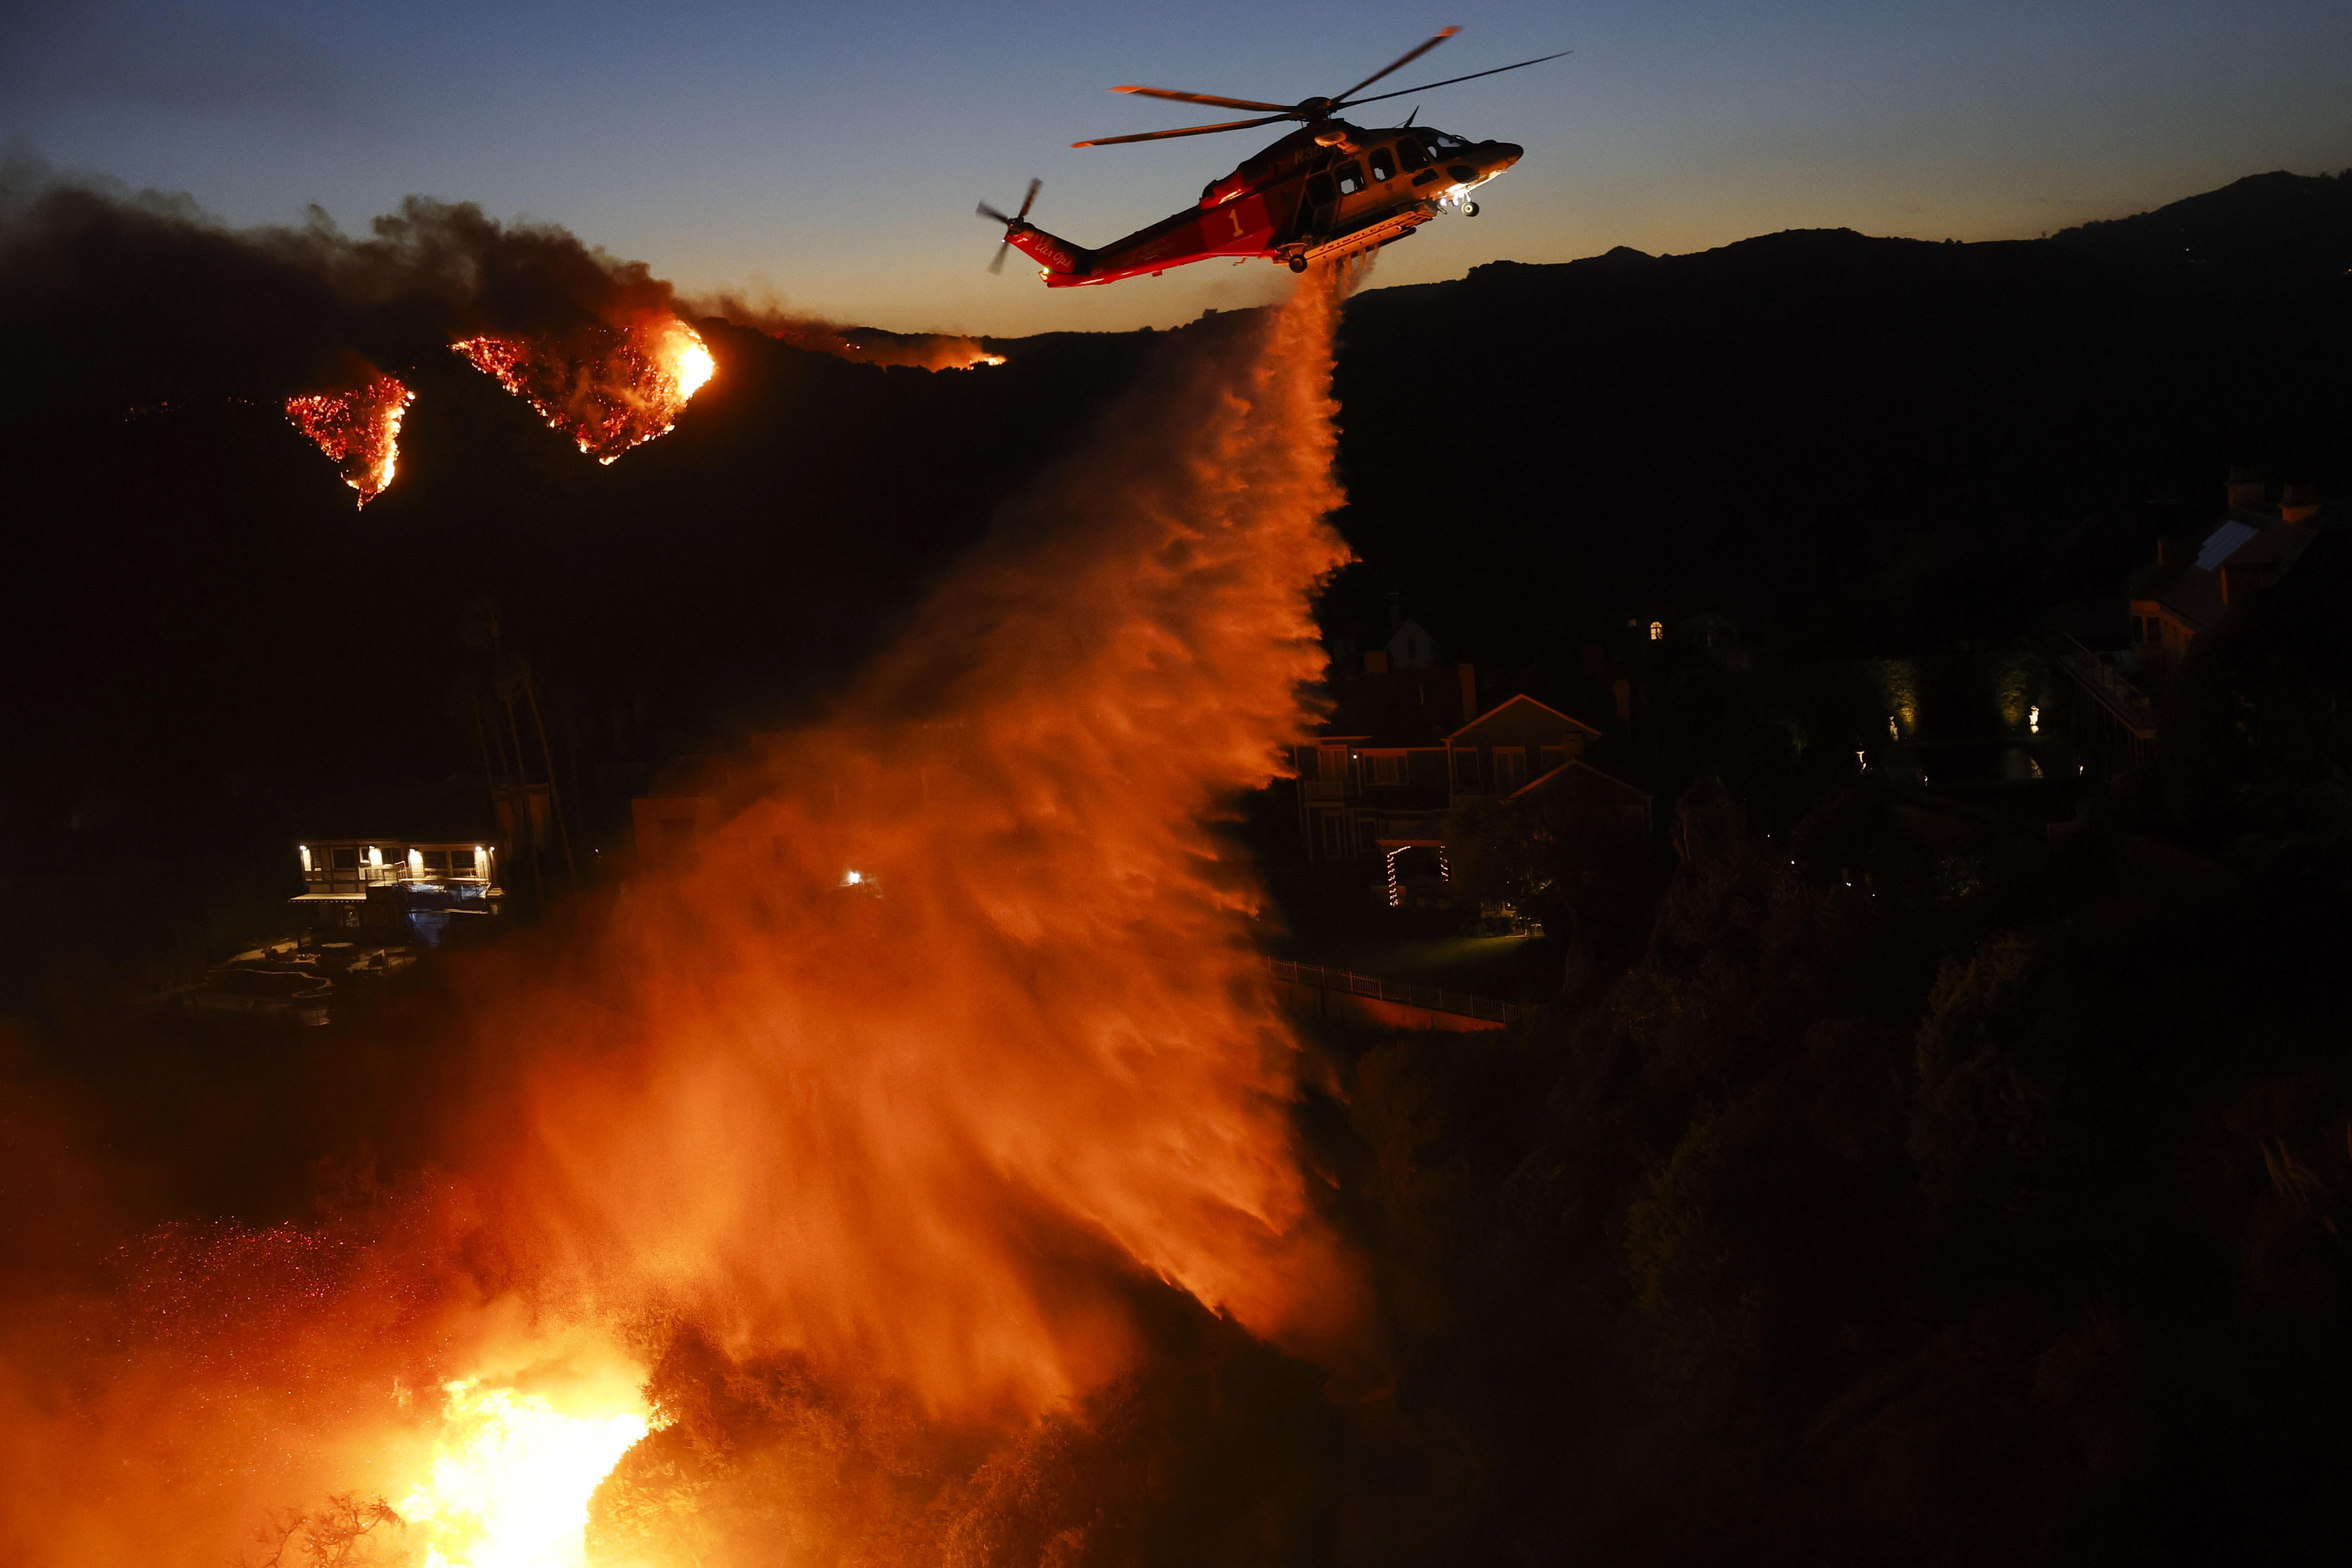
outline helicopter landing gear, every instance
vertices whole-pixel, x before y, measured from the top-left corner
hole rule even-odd
[[[1475,217],[1478,216],[1481,210],[1479,205],[1475,201],[1465,201],[1461,205],[1461,215],[1466,217]]]
[[[1288,263],[1289,269],[1295,273],[1303,274],[1308,269],[1308,263],[1304,256],[1294,256],[1289,258]]]

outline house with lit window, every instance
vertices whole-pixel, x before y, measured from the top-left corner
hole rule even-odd
[[[2310,485],[2286,485],[2273,502],[2263,478],[2241,468],[2230,476],[2228,510],[2195,537],[2159,539],[2157,558],[2133,574],[2126,585],[2131,637],[2126,648],[2109,653],[2076,652],[2061,662],[2084,700],[2080,707],[2128,760],[2140,761],[2154,749],[2157,710],[2162,692],[2195,644],[2259,593],[2281,582],[2331,520]]]
[[[1482,708],[1475,666],[1465,664],[1413,669],[1373,668],[1333,679],[1333,716],[1318,733],[1296,742],[1297,803],[1303,849],[1310,865],[1360,865],[1379,874],[1393,904],[1433,900],[1451,874],[1447,848],[1464,809],[1475,804],[1507,801],[1568,784],[1580,804],[1601,780],[1614,821],[1633,804],[1646,831],[1649,796],[1583,763],[1582,754],[1601,731],[1532,696],[1515,692]]]
[[[331,940],[342,935],[438,947],[452,937],[476,934],[504,912],[507,894],[500,881],[506,856],[505,841],[486,834],[449,831],[467,824],[442,821],[435,837],[317,835],[294,846],[303,889],[290,900],[310,929]]]

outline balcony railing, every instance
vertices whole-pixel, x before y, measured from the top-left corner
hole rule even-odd
[[[1305,985],[1456,1016],[1510,1024],[1533,1014],[1534,1006],[1434,987],[1414,985],[1350,972],[1286,961],[1268,961],[1276,982]]]
[[[2108,710],[2113,716],[2139,739],[2152,739],[2156,733],[2155,708],[2151,699],[2116,668],[2121,655],[2104,655],[2085,649],[2062,656],[2060,662],[2073,679]]]
[[[404,861],[353,868],[315,868],[303,874],[307,891],[314,893],[363,893],[368,887],[410,884],[473,886],[487,884],[488,879],[472,870],[461,873],[413,868]]]

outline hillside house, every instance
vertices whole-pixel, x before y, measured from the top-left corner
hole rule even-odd
[[[416,941],[430,948],[443,944],[453,923],[486,921],[501,913],[505,890],[498,882],[505,848],[497,839],[470,837],[415,839],[380,836],[362,837],[313,837],[295,847],[305,889],[290,900],[313,930],[328,935],[367,932],[390,941]]]
[[[1447,850],[1461,812],[1469,805],[1565,787],[1617,820],[1635,803],[1646,831],[1649,797],[1580,762],[1583,752],[1601,733],[1596,728],[1522,692],[1480,710],[1475,667],[1465,665],[1404,670],[1369,670],[1333,680],[1334,715],[1321,732],[1295,743],[1299,831],[1307,860],[1317,865],[1359,864],[1381,873],[1393,904],[1411,901],[1410,889],[1448,879]]]
[[[2197,538],[2159,540],[2158,557],[2132,574],[2126,586],[2131,631],[2127,647],[2112,653],[2077,652],[2061,660],[2100,732],[2129,762],[2143,760],[2155,746],[2157,701],[2195,644],[2257,594],[2281,581],[2330,520],[2310,486],[2287,486],[2273,504],[2261,478],[2236,469],[2229,482],[2230,508],[2217,522]]]

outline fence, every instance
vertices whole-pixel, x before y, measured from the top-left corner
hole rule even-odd
[[[1276,981],[1434,1012],[1509,1025],[1535,1012],[1535,1007],[1436,987],[1414,985],[1341,970],[1283,961],[1268,961]]]

